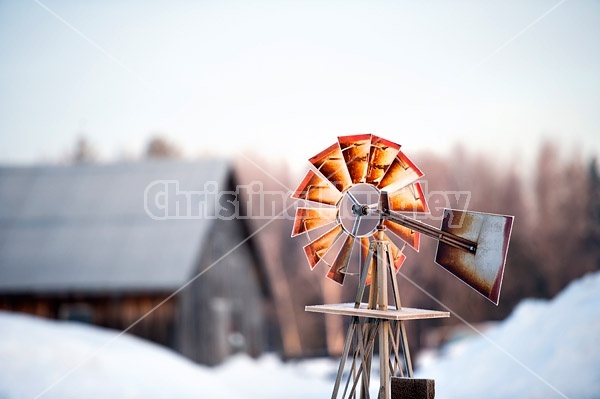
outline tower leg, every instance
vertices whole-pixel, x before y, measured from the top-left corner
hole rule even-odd
[[[380,375],[380,384],[379,399],[391,399],[389,360],[389,339],[388,335],[389,329],[389,321],[385,320],[380,322],[379,341]],[[376,241],[377,259],[377,308],[380,310],[388,310],[387,279],[390,258],[388,249],[386,243],[380,241]]]
[[[346,360],[348,357],[349,352],[352,344],[352,340],[354,336],[354,332],[358,322],[358,317],[353,317],[348,329],[346,337],[340,362],[332,395],[332,399],[337,399],[340,386],[341,383]]]
[[[412,365],[406,332],[404,320],[399,320],[400,328],[400,340],[407,371],[408,378],[413,378],[413,372]]]
[[[389,325],[390,321],[380,321],[379,342],[380,375],[380,384],[379,399],[391,399],[390,371],[389,368],[389,343],[388,339]]]

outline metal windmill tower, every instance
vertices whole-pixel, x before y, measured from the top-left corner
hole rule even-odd
[[[450,317],[448,312],[402,307],[396,278],[396,274],[406,258],[404,251],[407,244],[418,251],[421,234],[439,240],[435,262],[497,305],[498,303],[513,217],[475,212],[445,209],[440,230],[408,216],[415,213],[428,213],[429,209],[419,179],[424,175],[400,149],[400,145],[372,134],[362,134],[338,137],[338,141],[309,160],[312,167],[291,197],[307,201],[306,206],[297,208],[292,236],[320,232],[303,248],[312,270],[320,261],[330,266],[327,277],[342,285],[346,274],[358,274],[359,282],[355,302],[348,303],[307,306],[306,311],[343,315],[351,317],[333,391],[332,398],[368,397],[375,340],[379,342],[380,398],[391,398],[391,376],[413,377],[412,365],[406,335],[405,320]],[[350,272],[351,253],[356,245],[360,247],[361,258],[357,273]],[[393,303],[388,303],[388,286],[391,287]],[[364,298],[367,285],[370,286],[366,303]],[[337,255],[331,256],[332,248],[338,248]],[[345,375],[347,364],[351,370]]]

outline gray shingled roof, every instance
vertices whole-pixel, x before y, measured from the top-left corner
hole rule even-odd
[[[144,192],[150,183],[157,180],[178,180],[180,190],[201,192],[206,182],[218,182],[218,190],[225,190],[231,173],[230,165],[221,159],[200,162],[160,161],[98,165],[12,167],[0,167],[0,292],[11,293],[75,291],[171,290],[180,286],[191,276],[205,235],[212,225],[212,220],[152,220],[144,210]],[[168,207],[172,210],[175,204],[171,202]]]

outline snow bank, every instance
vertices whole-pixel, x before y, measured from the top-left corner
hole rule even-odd
[[[331,394],[332,382],[329,378],[336,366],[334,361],[325,359],[298,363],[283,363],[275,356],[266,356],[256,361],[244,356],[234,357],[221,367],[211,368],[200,366],[165,348],[126,334],[112,341],[119,332],[71,322],[57,322],[14,313],[0,312],[0,399],[34,398],[43,392],[42,398],[288,398],[326,397]],[[81,364],[87,357],[91,360]]]
[[[586,276],[572,283],[551,301],[524,300],[507,319],[481,336],[473,337],[448,345],[437,359],[430,360],[417,370],[416,377],[436,379],[436,398],[595,398],[600,398],[600,271]]]

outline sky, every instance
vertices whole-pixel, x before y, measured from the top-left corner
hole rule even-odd
[[[81,135],[90,141],[104,161],[140,157],[150,137],[162,134],[181,146],[188,157],[212,154],[235,157],[251,154],[301,164],[343,135],[370,132],[401,144],[406,154],[426,150],[449,155],[459,143],[469,150],[512,161],[533,158],[542,139],[550,138],[570,152],[579,150],[586,158],[600,153],[600,1],[465,1],[443,2],[361,1],[106,1],[0,1],[0,164],[23,164],[61,160]]]

